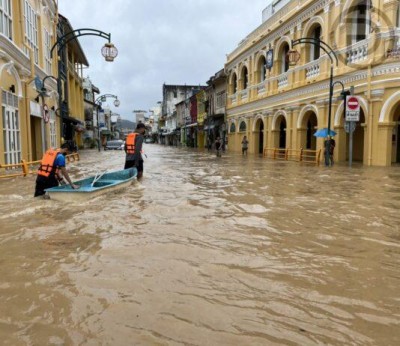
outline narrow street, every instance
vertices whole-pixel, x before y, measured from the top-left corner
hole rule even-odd
[[[294,162],[273,161],[251,155],[247,157],[227,152],[220,159],[208,151],[145,144],[144,179],[121,192],[99,197],[85,204],[64,205],[54,201],[33,198],[35,176],[0,181],[0,338],[2,345],[366,345],[400,345],[400,170],[394,167],[306,167]],[[124,168],[124,152],[87,150],[81,152],[81,161],[69,164],[67,168],[75,180],[100,172]]]

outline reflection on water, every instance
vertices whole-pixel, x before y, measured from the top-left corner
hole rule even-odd
[[[145,178],[122,192],[99,197],[84,204],[65,205],[54,201],[32,199],[35,176],[0,182],[0,340],[9,345],[141,345],[166,344],[175,345],[400,345],[400,215],[400,171],[396,168],[306,167],[296,164],[228,154],[220,158],[203,151],[146,145]],[[103,171],[123,168],[124,153],[88,151],[81,154],[82,161],[69,165],[73,178],[81,178]]]

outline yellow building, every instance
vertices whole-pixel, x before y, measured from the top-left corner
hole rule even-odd
[[[206,141],[204,130],[204,122],[207,115],[206,109],[205,106],[206,98],[206,94],[205,90],[201,90],[196,94],[197,106],[197,127],[198,131],[197,138],[197,147],[202,148],[206,147],[205,139]]]
[[[52,79],[46,79],[45,86],[47,90],[44,98],[38,96],[40,86],[36,83],[42,81],[48,75],[56,75],[57,67],[50,57],[50,48],[55,41],[56,30],[57,7],[54,0],[38,1],[20,1],[2,0],[0,4],[0,83],[1,91],[0,128],[0,163],[12,164],[20,162],[22,158],[29,160],[40,159],[46,147],[52,145],[56,146],[59,142],[58,134],[59,122],[55,115],[57,96],[57,83]],[[43,118],[43,105],[47,110],[45,116],[46,123]]]
[[[302,38],[312,38],[321,40],[329,45],[338,59],[333,65],[333,82],[341,81],[347,90],[354,86],[354,94],[358,96],[361,104],[360,119],[353,134],[354,142],[353,159],[368,165],[388,166],[400,162],[400,91],[398,87],[400,78],[400,21],[399,0],[277,0],[263,11],[263,23],[245,38],[227,58],[225,69],[228,75],[228,91],[227,110],[230,150],[240,151],[240,142],[245,134],[249,140],[249,153],[261,153],[264,148],[323,149],[324,139],[312,136],[317,130],[328,126],[330,73],[331,63],[329,55],[313,44],[301,44],[291,47],[292,41]],[[336,82],[332,99],[330,128],[336,132],[335,160],[342,162],[348,160],[349,154],[348,144],[349,136],[345,131],[344,102],[339,98],[342,87]],[[289,66],[287,55],[292,48],[300,52],[300,58],[295,66]]]
[[[59,53],[59,78],[61,85],[61,91],[59,96],[60,110],[59,114],[62,120],[62,126],[60,134],[63,140],[74,140],[78,146],[83,146],[83,139],[82,132],[84,129],[84,103],[83,80],[83,66],[89,67],[87,59],[77,39],[70,40],[69,34],[74,30],[68,20],[68,19],[61,15],[59,15],[58,25],[59,41],[62,41],[61,37],[66,37],[67,44],[63,46]],[[54,57],[57,55],[54,52]]]
[[[66,19],[58,14],[57,4],[55,0],[23,0],[19,1],[9,0],[0,0],[0,79],[1,97],[0,120],[0,164],[20,163],[22,158],[29,161],[41,159],[44,151],[51,147],[58,147],[64,140],[71,139],[82,145],[81,132],[84,122],[84,107],[82,83],[82,65],[89,65],[77,39],[67,43],[60,60],[57,56],[57,47],[51,56],[51,50],[60,35],[73,30]]]

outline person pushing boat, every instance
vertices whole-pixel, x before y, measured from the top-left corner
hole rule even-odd
[[[42,196],[45,195],[45,189],[47,189],[58,186],[65,178],[74,190],[80,187],[77,185],[73,184],[66,169],[65,155],[73,152],[74,146],[72,142],[66,142],[61,145],[60,149],[52,149],[47,150],[42,159],[40,167],[39,166],[36,182],[34,197]]]

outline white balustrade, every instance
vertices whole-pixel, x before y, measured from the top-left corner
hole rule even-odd
[[[230,99],[232,104],[236,104],[237,100],[237,94],[236,94],[229,96]]]
[[[282,88],[283,87],[288,86],[288,77],[287,73],[283,73],[285,74],[281,74],[277,79],[278,81],[278,88]]]
[[[240,99],[243,100],[248,98],[248,95],[249,93],[247,89],[243,90],[240,92]]]
[[[320,75],[320,64],[319,62],[315,62],[305,67],[306,73],[306,79],[309,79],[314,78]]]
[[[367,59],[368,57],[368,43],[367,39],[362,41],[358,42],[347,49],[346,53],[347,59],[347,64],[352,64],[359,63]]]

